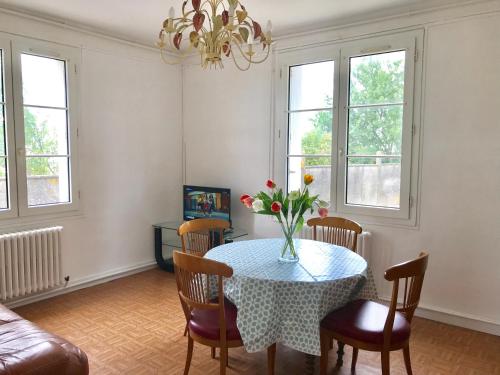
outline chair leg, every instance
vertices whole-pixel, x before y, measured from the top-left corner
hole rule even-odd
[[[353,347],[352,361],[351,366],[351,372],[355,372],[355,370],[358,354],[358,348]]]
[[[343,365],[343,361],[344,349],[345,344],[339,341],[338,342],[337,360],[336,367],[340,367]]]
[[[214,359],[215,359],[216,352],[216,348],[215,347],[211,347],[211,358]]]
[[[188,348],[187,353],[185,366],[184,375],[188,375],[192,357],[193,349],[193,340],[189,335],[188,337]]]
[[[327,335],[323,334],[321,334],[320,341],[321,347],[320,368],[320,375],[325,375],[327,374],[328,362],[328,358],[329,348],[331,340]]]
[[[390,352],[388,351],[383,351],[381,354],[381,355],[382,375],[390,375]]]
[[[409,346],[406,346],[403,350],[405,364],[406,370],[408,375],[412,375],[412,370],[411,366],[410,353]]]
[[[223,347],[221,347],[220,350],[220,375],[224,375],[226,374],[227,358],[227,348]]]
[[[186,322],[185,331],[184,329],[184,334],[182,335],[186,336],[188,332],[188,325]]]
[[[267,353],[268,371],[268,375],[274,375],[275,363],[276,347],[276,343],[273,344],[267,348]]]
[[[229,367],[229,361],[228,348],[226,348],[226,367]]]

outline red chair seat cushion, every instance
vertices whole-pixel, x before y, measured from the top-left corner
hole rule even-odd
[[[383,333],[384,327],[389,310],[387,306],[375,302],[364,300],[356,300],[349,303],[345,306],[328,314],[321,322],[321,327],[344,336],[360,341],[373,344],[383,344]],[[391,340],[391,344],[396,344],[404,341],[408,339],[410,335],[410,325],[401,313],[396,312]]]
[[[219,310],[193,309],[191,313],[191,318],[189,322],[189,327],[191,331],[200,336],[210,340],[220,340],[219,314]],[[237,319],[237,308],[227,299],[225,299],[224,303],[226,327],[227,336],[227,340],[242,340],[236,323]]]

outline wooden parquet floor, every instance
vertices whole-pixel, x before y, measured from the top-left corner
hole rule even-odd
[[[66,338],[83,349],[89,357],[91,374],[183,374],[187,342],[183,334],[185,322],[176,292],[175,281],[172,274],[155,269],[100,285],[15,309],[19,314],[46,329]],[[414,318],[411,345],[412,364],[415,375],[459,374],[464,375],[500,375],[500,337],[485,334],[423,319]],[[266,353],[246,353],[242,348],[230,349],[230,367],[227,374],[266,374]],[[283,346],[278,346],[276,375],[306,374],[304,355]],[[205,375],[218,374],[219,362],[210,358],[210,348],[195,344],[190,375]],[[356,374],[381,374],[379,354],[360,351]],[[405,374],[402,352],[392,352],[391,357],[391,375]],[[336,358],[335,349],[330,354],[331,374],[349,374],[351,350],[347,347],[343,368],[339,370],[332,368]],[[319,362],[315,361],[318,373]]]

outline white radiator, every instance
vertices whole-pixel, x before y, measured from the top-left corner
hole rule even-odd
[[[357,243],[357,248],[356,253],[363,257],[370,265],[370,248],[371,232],[364,231],[358,236]],[[305,239],[312,239],[313,235],[312,227],[304,226],[299,235],[300,238]]]
[[[0,235],[0,300],[6,300],[47,290],[62,284],[63,280],[61,257],[61,237],[62,227],[46,228]]]

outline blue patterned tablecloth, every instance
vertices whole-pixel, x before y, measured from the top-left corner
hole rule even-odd
[[[346,248],[312,240],[294,240],[295,247],[298,252],[300,260],[296,263],[282,263],[277,261],[284,243],[284,239],[262,239],[236,242],[216,247],[208,252],[204,257],[228,264],[234,269],[233,277],[224,280],[225,295],[236,305],[238,312],[237,323],[246,351],[253,352],[264,350],[270,345],[276,342],[281,342],[291,348],[313,355],[320,355],[320,321],[331,311],[339,308],[355,297],[373,299],[377,298],[374,282],[365,260],[360,256]]]

